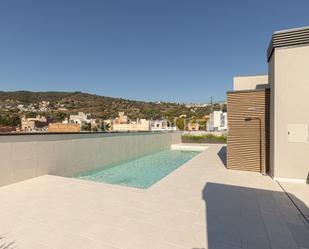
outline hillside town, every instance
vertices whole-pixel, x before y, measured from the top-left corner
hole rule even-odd
[[[227,112],[215,111],[201,120],[192,121],[187,123],[183,129],[177,126],[177,118],[175,118],[175,122],[171,122],[166,119],[160,119],[152,120],[142,119],[130,120],[124,112],[119,112],[119,116],[113,119],[101,120],[92,118],[90,113],[79,112],[78,114],[72,114],[61,122],[53,122],[44,116],[38,115],[35,117],[31,117],[27,118],[25,114],[21,119],[20,127],[0,126],[0,132],[91,132],[89,131],[121,132],[156,131],[174,131],[178,130],[197,131],[220,132],[227,131]],[[206,122],[206,129],[201,129],[200,122]],[[181,116],[179,119],[183,119]]]
[[[77,114],[71,114],[60,122],[55,122],[42,115],[37,115],[34,117],[27,117],[24,113],[19,126],[10,126],[0,125],[0,132],[33,132],[31,133],[40,132],[109,132],[128,132],[151,131],[167,131],[186,130],[192,132],[196,131],[219,132],[227,132],[227,113],[222,111],[214,111],[209,115],[205,115],[203,119],[194,120],[187,122],[184,115],[175,118],[171,121],[167,119],[140,119],[138,118],[133,120],[129,119],[125,112],[119,112],[118,117],[111,119],[100,119],[92,118],[91,113],[78,112]],[[205,124],[204,126],[200,124]]]
[[[227,129],[227,121],[226,102],[222,101],[214,103],[204,104],[183,104],[159,102],[155,103],[130,100],[117,99],[86,94],[78,92],[74,93],[47,93],[15,92],[9,93],[1,92],[0,105],[0,133],[37,133],[52,132],[56,133],[61,132],[117,132],[160,131],[173,131],[177,130],[186,131],[193,133],[200,132],[217,132],[226,133]]]

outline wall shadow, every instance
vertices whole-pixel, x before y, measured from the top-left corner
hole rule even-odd
[[[206,243],[209,249],[225,248],[230,249],[253,248],[267,249],[274,248],[309,248],[309,225],[299,211],[284,192],[280,192],[237,186],[214,183],[207,183],[203,190],[203,200],[205,201],[206,223]],[[303,206],[308,210],[308,208],[303,202]]]
[[[227,146],[222,146],[222,147],[217,154],[221,161],[224,165],[226,168],[227,166]]]

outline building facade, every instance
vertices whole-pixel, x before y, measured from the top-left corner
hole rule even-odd
[[[241,77],[242,90],[235,90],[227,93],[228,123],[229,129],[227,139],[227,169],[233,169],[260,172],[267,174],[269,167],[269,120],[270,98],[270,92],[267,84],[262,80],[260,85],[259,82],[260,76],[248,76],[244,77]],[[234,79],[234,89],[238,82],[238,77]],[[248,86],[246,90],[245,89],[246,81]]]
[[[21,120],[21,131],[26,132],[27,132],[46,131],[48,126],[48,122],[46,118],[46,117],[37,115],[35,118],[26,118],[26,116],[23,116]]]
[[[81,126],[84,124],[88,124],[94,121],[91,118],[91,114],[88,113],[86,114],[82,112],[80,112],[76,115],[70,115],[68,123],[75,124],[79,124]]]
[[[188,122],[187,129],[189,131],[198,131],[200,126],[199,127],[199,123],[197,122],[190,122],[189,124]]]
[[[124,112],[119,112],[118,117],[116,117],[113,121],[114,124],[127,124],[129,120],[128,119],[127,114],[126,116]]]
[[[79,124],[72,124],[56,123],[50,123],[48,126],[48,132],[80,132],[81,130],[81,128]]]
[[[163,120],[151,120],[150,123],[150,130],[153,131],[172,131],[176,130],[176,127],[175,126],[171,126],[169,125],[169,121],[165,119],[161,119]]]
[[[136,119],[138,120],[128,123],[123,123],[119,124],[117,123],[113,123],[112,128],[113,131],[122,132],[139,131],[150,131],[150,121],[145,119]]]
[[[309,103],[309,27],[280,31],[273,34],[268,50],[267,55],[269,70],[269,83],[271,91],[270,124],[270,174],[277,179],[292,179],[302,181],[308,181],[309,175],[309,110],[308,112]]]
[[[209,118],[207,124],[207,131],[226,131],[227,129],[227,114],[226,112],[218,111],[213,111],[209,116]]]
[[[4,133],[15,132],[16,131],[16,127],[12,126],[6,126],[0,125],[0,133]]]
[[[250,120],[256,119],[260,112],[265,112],[265,118],[269,118],[269,133],[265,133],[265,138],[269,140],[269,146],[262,144],[268,152],[265,156],[265,160],[269,160],[269,165],[268,172],[274,179],[291,181],[296,182],[309,182],[309,97],[309,27],[279,31],[273,34],[267,53],[268,71],[268,75],[258,76],[234,77],[234,90],[239,91],[257,91],[269,88],[269,106],[265,105],[266,110],[262,110],[252,102],[247,102],[248,106],[247,109],[249,117],[238,116]],[[229,133],[233,133],[238,127],[232,125],[229,129]],[[250,137],[246,143],[250,147],[250,142],[254,141],[254,137]],[[250,129],[250,121],[243,129]],[[229,143],[228,137],[228,147],[232,147]],[[228,121],[230,126],[231,120]]]

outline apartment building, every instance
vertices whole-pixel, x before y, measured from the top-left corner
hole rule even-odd
[[[227,113],[222,111],[213,111],[209,116],[209,118],[207,124],[207,131],[226,131],[227,129]]]
[[[228,92],[228,118],[229,126],[227,167],[258,171],[266,171],[276,179],[298,182],[304,182],[309,180],[309,84],[309,27],[279,31],[274,33],[271,39],[267,53],[268,75],[248,77],[234,77],[234,92]],[[236,149],[237,145],[242,145],[242,150],[253,155],[250,160],[237,165],[237,157],[240,161],[243,154],[240,149]],[[259,163],[259,167],[250,167]]]

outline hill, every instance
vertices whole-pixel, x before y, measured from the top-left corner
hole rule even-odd
[[[82,112],[89,113],[95,118],[107,119],[117,117],[119,111],[124,111],[130,119],[141,118],[151,119],[166,118],[170,119],[184,115],[188,118],[201,118],[205,115],[209,114],[213,109],[219,109],[221,108],[219,104],[210,105],[203,107],[190,107],[183,104],[164,102],[151,102],[139,101],[102,96],[80,92],[33,92],[27,91],[5,92],[0,92],[0,102],[1,116],[15,115],[19,115],[23,114],[32,115],[40,114],[45,115],[53,119],[63,119],[64,116],[82,111]]]

